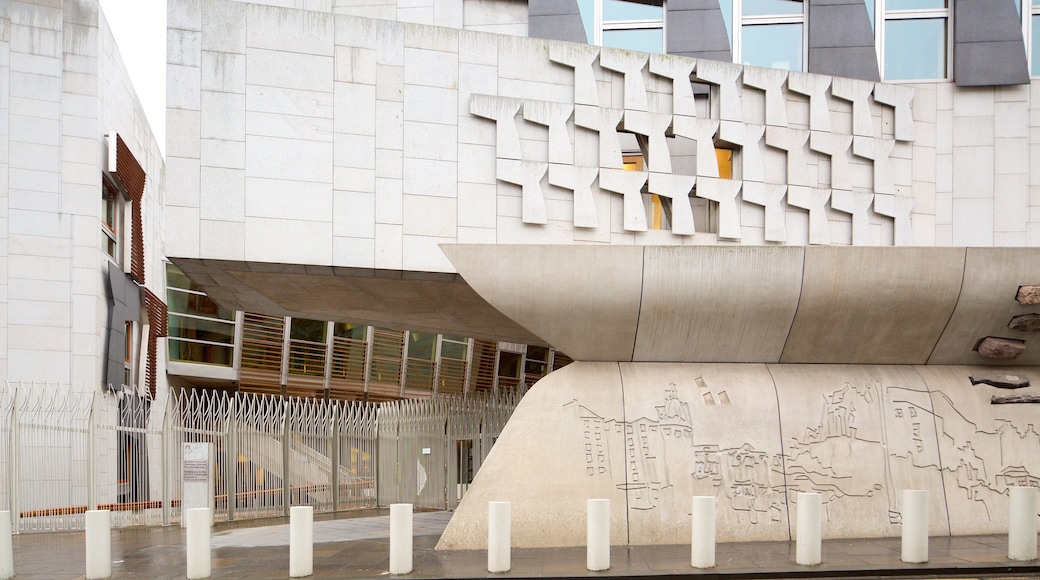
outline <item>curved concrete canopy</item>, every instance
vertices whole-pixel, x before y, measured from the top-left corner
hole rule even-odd
[[[495,308],[548,343],[582,361],[609,361],[906,364],[1038,364],[1040,350],[1027,343],[1026,353],[1013,362],[985,359],[972,350],[981,338],[992,335],[1023,339],[1027,333],[1006,330],[1010,315],[1030,310],[1014,302],[1018,285],[1038,283],[1033,274],[1040,263],[1040,248],[945,248],[684,246],[678,247],[626,246],[444,245],[443,250],[466,282]]]

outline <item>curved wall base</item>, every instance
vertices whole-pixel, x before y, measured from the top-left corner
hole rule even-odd
[[[1002,373],[1040,381],[1040,369],[952,366],[798,365],[667,363],[575,363],[544,378],[523,399],[483,465],[439,542],[438,549],[486,549],[488,501],[512,501],[514,547],[582,546],[586,540],[585,507],[587,498],[611,499],[613,544],[678,544],[690,542],[691,496],[712,494],[718,498],[718,541],[791,540],[796,520],[798,491],[823,494],[823,538],[899,536],[902,489],[928,489],[931,535],[1004,533],[1007,528],[1008,486],[1040,484],[1040,415],[1033,405],[990,405],[990,398],[1003,390],[983,384],[973,386],[968,377],[974,373]],[[1016,391],[1037,392],[1037,386]]]

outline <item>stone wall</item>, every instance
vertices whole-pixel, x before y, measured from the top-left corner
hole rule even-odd
[[[439,549],[485,549],[487,501],[512,501],[514,547],[579,546],[585,543],[585,499],[611,499],[613,544],[681,544],[690,542],[691,496],[710,495],[718,497],[718,541],[790,540],[795,529],[798,492],[822,493],[824,538],[899,536],[903,489],[928,489],[931,535],[996,534],[1006,532],[1009,485],[1036,485],[1040,479],[1040,442],[1031,405],[990,405],[990,398],[1002,390],[986,385],[972,385],[969,376],[981,369],[955,366],[797,365],[625,363],[575,363],[543,379],[526,395],[476,477],[440,541]],[[1018,368],[1009,372],[1036,382],[1036,368]]]

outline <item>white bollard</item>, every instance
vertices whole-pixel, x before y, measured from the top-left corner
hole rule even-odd
[[[211,551],[210,547],[211,517],[209,508],[190,508],[185,510],[183,515],[187,534],[186,559],[187,568],[186,577],[190,580],[209,578],[211,574]]]
[[[511,502],[489,502],[488,513],[488,572],[508,572],[511,567]]]
[[[110,511],[106,510],[88,510],[85,515],[86,572],[85,576],[87,580],[107,578],[111,577],[111,534]]]
[[[717,499],[713,496],[693,496],[692,501],[692,527],[691,550],[691,565],[695,568],[710,568],[716,565],[715,551],[716,547],[716,523]]]
[[[313,514],[314,510],[312,506],[291,506],[290,511],[289,577],[305,577],[313,574]]]
[[[7,580],[14,577],[13,547],[11,517],[10,511],[0,511],[0,580]]]
[[[608,499],[588,499],[587,504],[587,570],[592,571],[603,571],[610,569],[610,503]]]
[[[1037,535],[1038,531],[1037,518],[1038,503],[1037,488],[1013,486],[1009,488],[1010,494],[1010,504],[1008,546],[1008,558],[1012,560],[1028,561],[1037,559]]]
[[[407,574],[412,572],[413,542],[413,504],[391,504],[390,509],[390,557],[389,565],[391,574]]]
[[[902,515],[901,561],[908,563],[923,563],[928,561],[928,516],[928,490],[904,490],[902,500]]]
[[[800,565],[819,565],[822,561],[822,496],[818,493],[798,493],[797,498],[796,563]]]

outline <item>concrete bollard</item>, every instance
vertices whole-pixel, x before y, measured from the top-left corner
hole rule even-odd
[[[211,524],[210,508],[190,508],[184,511],[184,518],[187,536],[186,557],[186,577],[190,580],[209,578],[211,574],[211,553],[210,546]]]
[[[314,510],[312,506],[292,506],[290,510],[289,577],[305,577],[313,574],[313,514]]]
[[[511,567],[511,502],[489,502],[488,513],[488,572],[508,572]]]
[[[928,561],[928,490],[904,490],[902,500],[902,516],[901,561],[908,563],[923,563]]]
[[[87,580],[107,578],[111,577],[111,529],[110,510],[88,510],[85,515],[86,572],[85,576]]]
[[[796,564],[809,566],[821,564],[822,560],[822,496],[818,493],[799,493],[797,497]]]
[[[695,568],[710,568],[716,566],[716,515],[717,499],[713,496],[693,496],[692,501],[692,516],[691,565]]]
[[[0,580],[7,580],[14,577],[13,546],[11,516],[10,511],[0,511]]]
[[[1038,531],[1037,516],[1038,504],[1037,487],[1009,487],[1010,495],[1010,504],[1008,542],[1008,558],[1012,560],[1028,561],[1037,559],[1037,535]]]
[[[413,545],[413,504],[392,504],[390,508],[390,574],[407,574],[412,572]]]
[[[587,504],[587,570],[592,571],[603,571],[610,569],[610,503],[608,499],[588,499]]]

